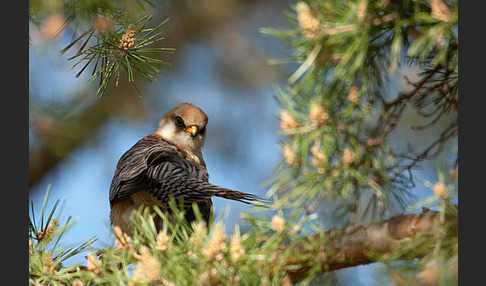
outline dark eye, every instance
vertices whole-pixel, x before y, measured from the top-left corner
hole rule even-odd
[[[200,128],[199,134],[205,135],[204,134],[206,130],[206,126],[204,126],[201,130]]]
[[[183,120],[180,116],[176,116],[174,119],[176,126],[180,128],[185,128],[185,125]]]

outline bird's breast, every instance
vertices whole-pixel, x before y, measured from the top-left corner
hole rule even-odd
[[[143,205],[151,207],[156,206],[162,207],[162,205],[159,201],[146,191],[139,191],[129,196],[135,205]]]

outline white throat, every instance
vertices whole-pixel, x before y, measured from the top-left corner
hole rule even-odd
[[[202,157],[201,146],[196,145],[196,141],[186,134],[177,130],[174,124],[169,123],[167,124],[161,124],[155,133],[159,135],[164,139],[169,142],[176,145],[180,148],[185,152],[188,159],[197,163],[204,165],[204,161]]]

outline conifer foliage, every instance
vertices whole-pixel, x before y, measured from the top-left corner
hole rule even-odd
[[[73,30],[73,40],[61,51],[61,55],[71,50],[73,55],[68,58],[78,70],[76,77],[90,70],[90,80],[98,80],[97,94],[100,96],[104,95],[110,83],[117,88],[119,84],[121,71],[125,73],[130,84],[136,88],[134,80],[134,73],[138,73],[143,77],[149,80],[154,80],[159,71],[159,66],[165,62],[154,55],[170,52],[174,49],[154,46],[160,41],[164,40],[162,28],[167,21],[163,21],[153,26],[151,24],[152,18],[150,9],[154,7],[154,3],[148,0],[126,1],[110,0],[88,1],[77,1],[73,0],[65,1],[58,0],[48,1],[40,1],[32,0],[30,4],[30,22],[39,26],[42,35],[49,40],[58,37],[65,29],[69,28]]]

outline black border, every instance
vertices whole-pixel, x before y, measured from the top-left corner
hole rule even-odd
[[[2,135],[2,174],[4,174],[2,182],[1,214],[2,222],[1,233],[2,259],[0,259],[2,272],[9,274],[2,276],[8,281],[1,281],[6,285],[28,285],[28,193],[28,108],[29,104],[28,89],[29,85],[28,66],[28,47],[29,43],[28,32],[28,1],[10,1],[2,6],[4,14],[1,25],[3,38],[1,46],[2,52],[2,106],[3,111],[0,116]]]
[[[484,248],[484,219],[486,206],[484,182],[480,179],[485,178],[484,169],[484,150],[486,143],[484,132],[484,125],[486,124],[484,98],[486,81],[484,76],[485,60],[484,29],[485,10],[480,6],[486,6],[484,1],[467,1],[459,1],[459,120],[459,200],[459,285],[477,285],[477,282],[483,280],[481,275],[484,270],[484,266],[481,248]]]

